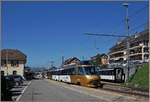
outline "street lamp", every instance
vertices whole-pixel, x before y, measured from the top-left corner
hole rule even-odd
[[[129,23],[128,12],[128,8],[129,4],[128,3],[124,3],[122,4],[126,9],[126,15],[125,19],[126,25],[126,30],[127,36],[128,36],[126,40],[127,40],[126,45],[126,49],[127,47],[126,51],[127,53],[126,52],[127,55],[127,59],[126,57],[127,63],[127,70],[128,68],[127,76],[128,80],[129,78],[129,71],[130,73],[129,64],[129,37],[130,39],[129,34]]]

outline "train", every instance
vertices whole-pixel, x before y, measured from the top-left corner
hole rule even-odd
[[[33,76],[34,79],[42,79],[43,77],[42,76],[42,72],[35,72]]]
[[[120,83],[125,82],[125,75],[123,69],[118,67],[119,68],[104,68],[99,70],[98,72],[100,76],[102,81],[107,81],[111,82]]]
[[[100,76],[97,74],[97,70],[96,67],[95,67],[91,65],[68,65],[70,66],[66,66],[58,69],[52,70],[47,72],[48,78],[54,80],[63,82],[68,83],[84,86],[91,87],[102,87],[101,80]]]

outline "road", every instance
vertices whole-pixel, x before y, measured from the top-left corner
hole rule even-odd
[[[20,98],[19,101],[40,101],[57,102],[148,102],[148,98],[144,98],[131,96],[127,96],[113,92],[111,92],[103,90],[78,86],[64,83],[50,80],[32,80],[31,84],[27,87],[25,91]]]
[[[23,94],[23,90],[26,89],[31,82],[32,81],[24,81],[23,85],[17,86],[15,86],[10,90],[12,94],[12,100],[14,101],[18,99],[16,98],[18,98]]]

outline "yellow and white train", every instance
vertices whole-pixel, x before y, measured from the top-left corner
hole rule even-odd
[[[70,66],[61,67],[63,68],[53,70],[48,72],[47,74],[49,79],[50,79],[63,82],[75,84],[89,87],[100,87],[102,86],[100,81],[101,79],[99,75],[98,74],[96,67],[95,67],[91,65],[68,65]]]

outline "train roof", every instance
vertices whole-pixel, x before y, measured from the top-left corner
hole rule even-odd
[[[123,69],[121,68],[117,67],[119,68],[107,68],[99,69],[99,71],[106,70],[110,70],[119,69]]]
[[[61,68],[66,69],[76,67],[90,67],[94,65],[85,65],[79,64],[75,64],[73,65],[66,65]]]
[[[64,65],[66,66],[62,66],[61,68],[54,69],[50,71],[58,71],[66,69],[74,68],[81,67],[95,67],[92,65]]]

